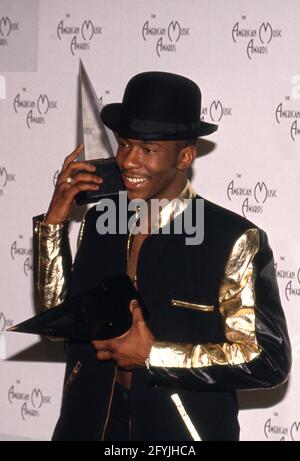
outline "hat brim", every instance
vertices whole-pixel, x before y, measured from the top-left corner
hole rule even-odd
[[[138,128],[136,121],[124,116],[122,118],[122,103],[112,103],[103,107],[101,111],[101,117],[104,124],[110,129],[121,136],[127,138],[146,140],[175,140],[192,139],[208,135],[214,132],[218,129],[218,125],[202,121],[200,121],[192,126],[187,128],[183,125],[159,123],[159,122],[138,121]]]

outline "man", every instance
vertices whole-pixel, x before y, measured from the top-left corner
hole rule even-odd
[[[68,218],[74,198],[79,191],[101,188],[102,179],[95,177],[91,164],[75,161],[82,149],[82,145],[66,158],[47,214],[34,219],[35,279],[40,306],[50,308],[63,301],[67,292],[76,295],[96,285],[103,277],[127,272],[134,282],[150,314],[146,323],[136,301],[129,305],[133,318],[132,327],[120,337],[88,344],[69,343],[65,385],[61,414],[53,436],[53,440],[178,440],[239,440],[239,431],[236,389],[272,388],[287,380],[291,364],[289,339],[275,276],[272,253],[265,233],[251,222],[208,201],[204,200],[204,241],[197,245],[187,245],[185,229],[181,234],[175,232],[178,221],[189,213],[196,219],[198,201],[202,200],[193,190],[187,179],[188,171],[196,155],[195,140],[216,130],[216,126],[200,120],[201,92],[194,82],[179,75],[161,72],[145,72],[132,78],[127,85],[122,103],[107,105],[102,111],[103,122],[116,133],[118,144],[117,159],[130,200],[143,198],[150,205],[149,224],[153,199],[169,199],[158,218],[158,232],[151,234],[149,225],[144,233],[98,235],[96,222],[101,214],[94,206],[88,211],[80,232],[79,247],[73,266],[68,241]],[[168,224],[170,233],[163,232]]]

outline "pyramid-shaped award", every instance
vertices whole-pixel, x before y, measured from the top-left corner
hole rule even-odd
[[[123,334],[130,328],[132,321],[132,315],[129,309],[130,301],[134,299],[138,300],[143,312],[145,320],[149,317],[148,313],[138,293],[127,274],[123,274],[104,278],[97,286],[82,294],[74,297],[69,297],[61,304],[7,329],[6,331],[36,334],[68,339],[74,341],[85,342],[89,342],[96,339],[106,339],[119,336]]]
[[[125,190],[121,174],[117,165],[112,147],[113,137],[112,133],[108,133],[100,117],[101,104],[92,85],[87,73],[81,60],[80,63],[79,80],[80,90],[79,119],[81,134],[83,138],[85,159],[96,166],[95,174],[103,179],[103,183],[98,191],[86,191],[78,193],[75,199],[78,204],[85,204],[99,201],[103,197],[118,194],[120,191]]]

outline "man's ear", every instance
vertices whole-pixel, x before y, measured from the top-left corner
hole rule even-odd
[[[191,166],[193,162],[196,157],[196,152],[197,154],[196,148],[194,145],[190,145],[180,150],[178,158],[177,167],[178,170],[183,170],[187,169]]]

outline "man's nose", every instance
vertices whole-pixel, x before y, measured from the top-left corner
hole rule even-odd
[[[126,152],[123,159],[122,166],[124,170],[128,170],[139,167],[140,165],[140,151],[139,147],[135,146],[131,146]]]

